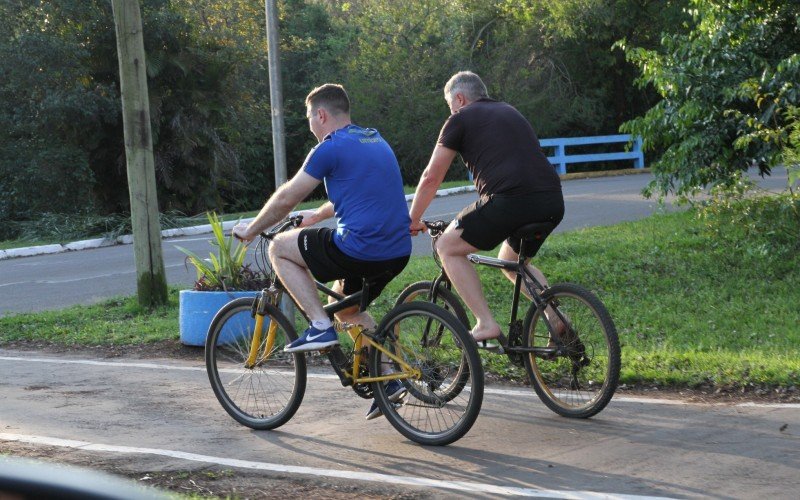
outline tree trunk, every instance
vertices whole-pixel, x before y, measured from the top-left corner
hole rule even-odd
[[[147,307],[167,303],[167,288],[162,251],[150,119],[145,58],[139,0],[112,0],[119,63],[125,147],[128,178],[137,280],[137,291],[140,304]]]

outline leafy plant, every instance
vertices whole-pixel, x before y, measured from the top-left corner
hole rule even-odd
[[[794,112],[800,103],[800,96],[796,83],[800,77],[800,56],[796,51],[800,38],[797,20],[800,15],[800,3],[777,0],[748,1],[690,0],[690,7],[695,25],[688,34],[666,34],[658,51],[628,46],[624,40],[617,45],[626,51],[628,59],[641,69],[640,85],[653,87],[663,98],[643,116],[625,123],[620,130],[644,136],[644,149],[653,152],[663,151],[663,156],[651,165],[656,178],[645,193],[651,194],[691,194],[706,186],[721,184],[730,186],[737,182],[737,174],[755,161],[762,174],[767,174],[797,148],[792,146],[790,134],[797,128],[798,115]]]
[[[208,217],[214,238],[210,241],[211,245],[217,248],[217,253],[210,253],[208,259],[204,259],[184,247],[176,246],[176,248],[186,254],[189,262],[195,266],[197,273],[197,280],[193,289],[197,291],[258,290],[264,288],[269,285],[269,277],[251,269],[244,261],[246,256],[247,248],[243,243],[236,241],[232,234],[226,237],[224,233],[221,219],[213,212],[209,212]]]

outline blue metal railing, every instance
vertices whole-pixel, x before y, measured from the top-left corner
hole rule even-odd
[[[633,160],[635,168],[644,168],[644,156],[642,150],[642,139],[639,135],[632,139],[632,135],[625,134],[621,135],[599,136],[544,139],[539,141],[543,148],[550,147],[555,148],[554,156],[548,156],[548,160],[553,164],[559,174],[567,174],[567,164],[605,161]],[[628,151],[605,153],[577,154],[568,154],[566,150],[567,146],[580,146],[600,144],[608,144],[610,143],[632,143],[632,149]]]

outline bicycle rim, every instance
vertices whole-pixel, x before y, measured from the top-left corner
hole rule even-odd
[[[568,326],[561,336],[561,340],[565,346],[565,353],[544,356],[532,353],[525,356],[525,365],[532,384],[538,396],[551,410],[564,417],[587,418],[599,413],[610,401],[618,384],[620,364],[620,351],[617,333],[611,317],[599,299],[588,290],[574,284],[557,284],[545,291],[543,297],[547,304],[556,308]],[[525,320],[523,344],[527,347],[547,347],[557,345],[550,338],[545,316],[532,305]]]
[[[206,344],[206,367],[213,390],[224,409],[238,422],[253,429],[273,429],[285,423],[294,415],[303,399],[306,383],[306,365],[303,353],[283,353],[283,347],[296,338],[296,334],[283,315],[274,307],[268,306],[261,330],[256,362],[250,367],[248,361],[254,333],[254,321],[251,314],[254,298],[244,298],[233,301],[221,309],[212,322]],[[268,351],[270,325],[273,325],[274,337]]]
[[[459,300],[453,293],[442,286],[438,287],[435,303],[430,300],[430,289],[433,282],[427,281],[421,281],[412,284],[405,288],[398,297],[395,305],[420,301],[433,303],[453,315],[469,330],[469,321],[465,311]],[[441,397],[447,400],[457,397],[460,392],[466,384],[470,376],[467,360],[462,358],[458,373],[452,377],[451,383],[440,391]],[[445,327],[440,323],[427,325],[424,334],[420,338],[421,343],[424,339],[430,347],[440,342]],[[414,385],[406,384],[409,390],[415,390]]]
[[[430,303],[416,302],[398,306],[385,317],[378,331],[384,333],[383,346],[405,361],[413,369],[419,370],[420,378],[402,380],[409,391],[399,404],[390,402],[385,392],[383,383],[374,384],[375,397],[390,423],[405,436],[417,443],[431,445],[444,445],[454,442],[468,432],[478,416],[483,396],[483,372],[477,350],[464,326],[451,314]],[[399,364],[374,349],[370,353],[370,370],[372,374],[398,372],[403,370]],[[421,341],[425,331],[431,325],[442,328],[441,340],[435,345]],[[464,372],[460,367],[465,361],[469,377],[458,394],[453,394],[452,388]]]

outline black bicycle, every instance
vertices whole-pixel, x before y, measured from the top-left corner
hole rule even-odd
[[[418,443],[430,445],[444,445],[454,442],[468,432],[478,416],[482,402],[484,382],[480,358],[475,344],[462,322],[438,306],[418,302],[411,304],[400,304],[387,313],[374,331],[368,331],[358,325],[337,324],[337,331],[348,333],[353,347],[336,346],[323,350],[343,385],[351,387],[362,398],[374,398],[390,423],[406,437]],[[207,372],[214,392],[224,409],[238,422],[253,429],[274,429],[288,422],[299,408],[305,393],[307,372],[305,352],[283,352],[283,347],[298,337],[293,324],[279,308],[283,296],[290,297],[275,276],[267,257],[267,245],[277,233],[299,226],[302,217],[289,218],[262,235],[256,251],[257,266],[271,277],[271,284],[254,298],[238,298],[223,306],[212,321],[206,341],[205,354]],[[336,300],[323,307],[329,316],[354,305],[366,310],[370,281],[368,277],[359,292],[344,297],[317,281],[317,288]],[[399,401],[390,401],[385,382],[399,380],[407,389],[405,397]],[[429,338],[424,334],[430,328],[437,329],[437,338]]]
[[[511,261],[474,254],[467,256],[472,263],[510,271],[516,274],[508,335],[501,335],[496,344],[478,343],[485,351],[506,354],[511,362],[525,368],[534,390],[547,407],[564,417],[587,418],[598,413],[609,403],[618,385],[620,365],[620,348],[616,328],[605,306],[592,292],[576,284],[562,283],[545,286],[537,280],[527,267],[522,256],[529,241],[546,237],[555,227],[552,223],[534,223],[521,228],[512,236],[522,241],[519,261]],[[396,301],[396,305],[421,301],[435,303],[453,314],[469,329],[470,322],[465,309],[460,300],[451,288],[451,283],[442,266],[436,248],[436,241],[449,224],[445,221],[424,221],[431,235],[433,257],[441,271],[438,277],[432,281],[422,281],[411,284],[403,290]],[[523,284],[532,301],[523,320],[518,318],[520,296]],[[460,376],[466,381],[469,377],[470,363],[462,363]],[[431,328],[426,335],[435,338],[440,333]],[[459,390],[460,384],[455,382],[450,389],[455,393]]]

